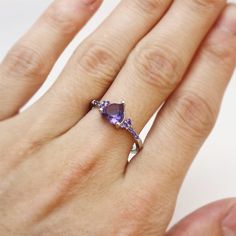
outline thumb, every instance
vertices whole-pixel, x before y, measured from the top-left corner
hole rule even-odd
[[[231,199],[227,199],[216,202],[203,207],[185,218],[177,224],[168,232],[167,232],[166,236],[236,236],[236,197]]]

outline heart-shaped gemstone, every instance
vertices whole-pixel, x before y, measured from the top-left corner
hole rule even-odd
[[[112,124],[114,125],[118,123],[121,123],[124,119],[124,104],[122,103],[120,104],[110,104],[104,108],[102,113],[105,118]]]

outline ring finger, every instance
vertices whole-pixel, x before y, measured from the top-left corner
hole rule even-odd
[[[199,46],[223,9],[225,5],[225,1],[213,1],[177,0],[172,5],[169,11],[161,21],[158,26],[151,31],[139,44],[131,55],[128,61],[104,97],[104,99],[113,102],[118,102],[122,100],[126,101],[126,112],[128,117],[133,119],[134,126],[138,133],[143,127],[157,109],[176,87],[180,82]],[[103,127],[103,133],[106,128],[111,131],[117,140],[117,147],[121,143],[126,146],[125,151],[127,154],[130,150],[130,146],[133,141],[125,132],[118,132],[107,125]],[[94,122],[94,111],[91,111],[84,120],[84,123],[88,122],[90,123]],[[118,158],[117,162],[121,163],[122,169],[128,160]],[[75,129],[74,136],[79,131]],[[189,35],[195,36],[190,38]]]

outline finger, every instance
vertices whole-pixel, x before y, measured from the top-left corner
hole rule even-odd
[[[216,236],[232,236],[236,235],[236,199],[226,199],[208,205],[201,208],[185,218],[174,226],[169,232],[167,232],[166,236],[196,236],[194,235],[201,236],[209,235]]]
[[[1,129],[4,137],[1,148],[8,147],[16,142],[20,139],[23,144],[23,149],[27,148],[31,149],[64,132],[76,123],[80,117],[86,113],[92,98],[102,96],[119,69],[117,65],[122,64],[129,52],[134,46],[137,41],[145,35],[164,13],[171,1],[167,1],[151,0],[147,1],[139,0],[124,0],[113,13],[96,32],[89,37],[76,51],[58,81],[45,97],[27,111],[23,112],[18,116],[4,123]],[[71,137],[67,136],[58,141],[59,150],[65,150],[64,154],[60,153],[61,161],[59,161],[58,156],[54,159],[49,159],[53,162],[52,168],[60,170],[54,162],[56,162],[60,165],[66,161],[68,155],[68,144],[72,141]],[[21,160],[22,157],[14,154],[10,156],[1,155],[1,167],[0,174],[4,175],[12,166],[16,166]],[[88,127],[85,132],[88,136],[84,134],[81,141],[89,143],[91,138],[89,130],[96,132],[92,129],[82,123],[82,127]],[[78,148],[79,138],[76,137],[75,147],[70,146],[72,153],[70,162],[76,161],[77,155],[74,158],[74,150]],[[100,60],[101,54],[110,56],[104,61]],[[90,149],[86,144],[85,155]],[[102,140],[103,133],[96,138]],[[105,76],[107,73],[107,69],[112,72]],[[103,145],[98,145],[100,150]],[[14,132],[14,137],[11,136],[12,132]],[[135,29],[132,23],[135,22]]]
[[[223,8],[226,1],[198,1],[192,0],[190,1],[175,1],[168,12],[159,24],[137,47],[127,64],[121,72],[112,87],[107,93],[105,97],[113,101],[122,100],[127,101],[126,108],[129,116],[136,118],[135,123],[139,131],[163,101],[177,85],[179,83],[199,45]],[[189,35],[195,35],[190,38]]]
[[[101,0],[94,1],[88,0],[59,0],[54,2],[32,28],[10,51],[0,66],[0,120],[4,119],[17,113],[20,108],[35,92],[40,86],[46,78],[55,62],[61,53],[76,34],[92,15],[101,3]]]
[[[152,184],[158,184],[163,187],[172,194],[177,192],[190,165],[201,146],[214,125],[224,92],[233,72],[236,58],[236,6],[228,6],[225,10],[219,21],[207,38],[203,44],[185,78],[183,82],[180,86],[167,101],[157,118],[146,140],[143,151],[129,166],[128,175],[139,180],[141,178],[144,183],[149,179]]]
[[[128,60],[126,64],[104,97],[104,100],[108,100],[112,102],[126,101],[126,117],[133,119],[134,128],[138,131],[142,129],[144,125],[151,116],[170,93],[179,83],[199,45],[222,10],[224,6],[224,1],[203,1],[188,0],[184,1],[176,0],[172,5],[167,13],[153,30],[139,44]],[[129,134],[123,130],[118,131],[105,122],[100,122],[98,118],[98,111],[94,110],[85,116],[83,124],[87,122],[92,128],[98,132],[106,133],[109,138],[107,142],[110,143],[114,139],[117,147],[124,151],[124,154],[128,154],[133,140]],[[113,158],[107,161],[108,165],[116,166],[116,169],[123,169],[127,162],[127,158],[117,158],[115,164]],[[78,129],[81,128],[81,123],[70,132],[68,133],[73,139],[78,136]],[[195,36],[189,39],[189,35]],[[110,132],[112,135],[107,134]]]
[[[50,135],[55,136],[72,127],[88,111],[89,105],[92,99],[101,97],[109,87],[115,77],[130,51],[134,46],[153,26],[161,17],[170,5],[171,1],[153,0],[146,1],[138,0],[124,0],[104,23],[77,49],[55,85],[44,98],[25,114],[23,120],[33,120],[37,123],[47,122],[47,128],[38,130],[39,135]]]

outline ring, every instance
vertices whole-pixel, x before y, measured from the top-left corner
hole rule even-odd
[[[113,125],[117,128],[125,129],[126,130],[131,134],[134,139],[135,143],[134,148],[130,151],[134,154],[137,154],[142,148],[143,147],[143,143],[141,139],[134,129],[132,125],[132,123],[131,119],[125,119],[125,102],[123,101],[120,103],[111,103],[108,101],[103,101],[93,100],[91,105],[95,108],[98,108],[101,114],[109,123]]]

